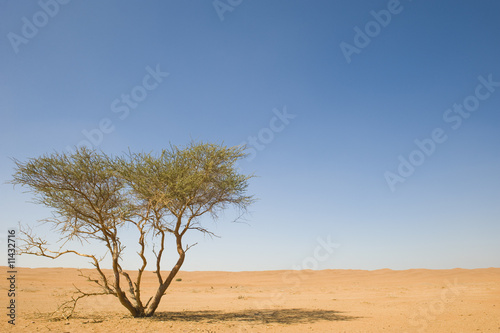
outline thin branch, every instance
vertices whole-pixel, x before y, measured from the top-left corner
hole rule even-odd
[[[78,301],[86,297],[95,296],[110,295],[117,296],[113,294],[105,292],[96,292],[90,293],[84,292],[80,289],[74,285],[73,285],[77,291],[71,298],[71,299],[61,304],[51,315],[55,316],[59,311],[64,319],[69,319],[73,314],[77,305]]]

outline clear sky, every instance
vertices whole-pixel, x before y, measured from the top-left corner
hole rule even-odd
[[[158,151],[171,144],[184,145],[194,140],[236,145],[247,142],[252,148],[251,160],[241,161],[241,171],[259,176],[251,180],[249,192],[259,198],[244,223],[231,223],[235,213],[228,212],[215,224],[207,220],[205,225],[222,237],[212,239],[193,234],[189,241],[200,243],[189,251],[184,270],[263,270],[301,268],[407,269],[411,268],[500,267],[500,19],[500,3],[494,0],[470,1],[310,1],[226,0],[214,1],[0,1],[0,22],[1,206],[1,252],[5,254],[7,229],[20,223],[31,224],[50,215],[50,210],[28,202],[32,196],[6,183],[14,172],[12,158],[23,159],[88,143],[111,155],[127,151]],[[69,257],[56,262],[23,256],[17,259],[22,266],[83,266],[85,261]],[[53,242],[56,238],[47,227],[39,227],[39,232]],[[126,268],[135,268],[136,259],[132,253],[126,257]],[[320,244],[336,243],[325,250]]]

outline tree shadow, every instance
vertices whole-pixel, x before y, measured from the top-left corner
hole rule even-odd
[[[205,322],[211,323],[215,322],[232,321],[246,322],[269,323],[290,324],[311,323],[319,321],[345,321],[357,319],[363,317],[358,317],[343,315],[341,311],[325,310],[295,309],[250,309],[236,312],[210,311],[195,311],[173,312],[158,312],[150,319],[158,321]]]

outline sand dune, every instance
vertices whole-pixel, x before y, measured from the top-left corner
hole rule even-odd
[[[15,330],[8,323],[5,314],[0,327],[2,331],[37,332],[242,332],[500,332],[500,268],[435,270],[416,269],[399,271],[385,269],[372,271],[352,270],[232,272],[181,272],[177,277],[183,281],[175,281],[164,297],[155,317],[143,319],[132,318],[113,296],[101,296],[83,300],[78,306],[74,318],[67,320],[51,319],[49,315],[57,306],[71,296],[74,284],[86,290],[92,290],[93,286],[77,275],[77,269],[61,268],[45,268],[41,269],[19,268],[17,275],[17,314]],[[143,295],[151,294],[157,282],[153,274],[149,271],[145,277]],[[3,283],[2,304],[7,304],[7,283]],[[92,274],[93,270],[82,270]]]

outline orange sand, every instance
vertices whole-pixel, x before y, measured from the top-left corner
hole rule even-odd
[[[394,271],[386,269],[373,271],[351,270],[232,272],[181,272],[176,278],[183,279],[173,283],[164,297],[155,317],[139,319],[132,318],[113,296],[102,296],[86,299],[80,302],[71,320],[51,319],[49,315],[62,302],[69,299],[73,290],[73,283],[85,290],[93,290],[93,286],[80,277],[75,269],[51,268],[37,269],[19,268],[17,275],[17,316],[15,328],[7,323],[8,317],[4,313],[0,326],[0,331],[36,332],[280,332],[500,332],[500,268],[436,270],[415,269],[402,271]],[[143,295],[151,295],[157,282],[154,273],[146,272]],[[8,281],[2,283],[2,305],[6,314]],[[83,270],[87,273],[93,270]]]

